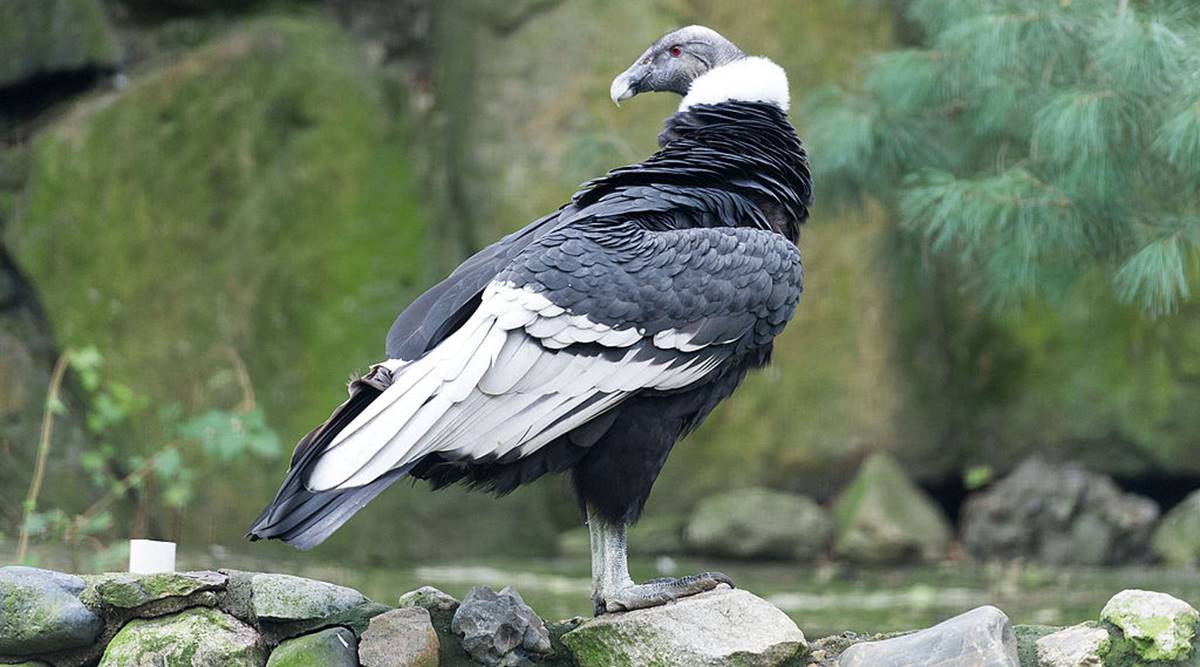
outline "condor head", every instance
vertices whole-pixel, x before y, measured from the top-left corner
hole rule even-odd
[[[629,68],[614,79],[610,88],[611,99],[617,104],[638,94],[648,92],[672,92],[686,96],[693,81],[711,70],[747,57],[738,47],[715,31],[704,26],[694,25],[673,31],[656,40]]]

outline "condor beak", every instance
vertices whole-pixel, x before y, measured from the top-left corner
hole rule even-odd
[[[648,73],[648,67],[639,64],[635,64],[614,79],[610,87],[610,96],[613,102],[619,107],[621,101],[631,98],[641,92],[640,86]]]

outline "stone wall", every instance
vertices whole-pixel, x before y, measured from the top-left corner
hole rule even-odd
[[[1096,620],[1068,628],[1012,625],[1004,613],[991,605],[976,608],[926,629],[886,636],[865,636],[847,633],[810,641],[783,612],[747,591],[720,589],[653,608],[606,615],[593,620],[544,621],[511,589],[474,588],[461,602],[429,586],[399,596],[395,608],[372,601],[353,589],[288,575],[227,570],[139,575],[118,573],[79,576],[13,565],[0,570],[0,664],[59,667],[149,665],[156,667],[459,667],[484,666],[609,667],[618,666],[709,667],[871,667],[936,664],[942,667],[1125,667],[1144,663],[1161,667],[1195,664],[1200,613],[1186,603],[1161,593],[1127,589],[1112,598]]]

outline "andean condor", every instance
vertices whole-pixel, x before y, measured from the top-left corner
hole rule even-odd
[[[634,584],[627,570],[626,527],[637,519],[672,446],[733,392],[747,372],[768,363],[774,339],[792,316],[801,294],[802,268],[796,241],[812,200],[806,152],[788,119],[788,83],[783,69],[763,57],[750,57],[710,28],[691,26],[669,33],[652,44],[610,87],[614,103],[652,90],[679,93],[684,99],[659,136],[660,150],[641,163],[619,168],[582,186],[568,204],[475,254],[401,313],[387,335],[387,358],[349,386],[349,399],[298,443],[281,490],[248,531],[251,539],[280,539],[303,549],[318,545],[382,490],[404,476],[428,480],[435,489],[457,482],[503,495],[548,473],[569,472],[590,530],[595,613],[643,608],[733,582],[719,572]]]

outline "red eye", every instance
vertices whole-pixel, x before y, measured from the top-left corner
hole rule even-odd
[[[683,51],[682,47],[678,45],[670,46],[669,52],[670,56],[676,58],[681,56]]]

